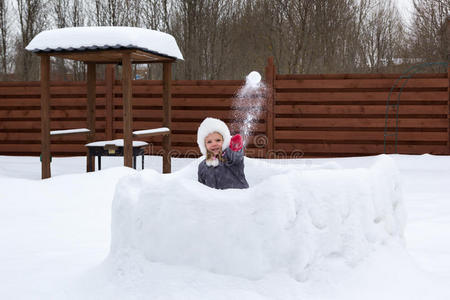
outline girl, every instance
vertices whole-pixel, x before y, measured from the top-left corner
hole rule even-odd
[[[206,118],[200,125],[197,134],[197,142],[202,154],[207,158],[201,162],[198,167],[198,181],[210,187],[218,189],[238,188],[241,189],[249,187],[244,174],[244,161],[242,136],[238,135],[231,137],[230,132],[226,124],[221,120],[213,118]]]

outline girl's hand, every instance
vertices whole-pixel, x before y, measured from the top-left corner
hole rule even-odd
[[[234,152],[241,150],[243,147],[243,140],[241,135],[239,134],[237,134],[231,138],[230,144],[229,148],[233,151],[236,151]]]

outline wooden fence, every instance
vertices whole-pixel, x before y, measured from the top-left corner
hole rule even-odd
[[[391,88],[401,74],[278,75],[270,59],[264,76],[268,87],[268,94],[262,106],[263,111],[252,135],[248,140],[247,155],[255,157],[302,157],[358,156],[383,153],[386,113],[386,102]],[[407,83],[401,94],[398,115],[398,129],[397,152],[408,154],[450,154],[450,106],[448,73],[434,74],[415,74]],[[172,134],[173,156],[199,156],[196,141],[196,130],[201,121],[208,116],[220,118],[230,125],[238,125],[237,113],[246,109],[233,107],[234,96],[245,82],[232,80],[210,81],[174,81],[172,87]],[[0,87],[0,155],[40,155],[40,82],[1,82]],[[51,82],[51,130],[86,127],[86,87],[84,82]],[[113,78],[112,68],[107,68],[106,81],[97,81],[96,126],[96,140],[108,140],[122,138],[122,123],[121,82]],[[162,127],[162,81],[150,81],[138,80],[133,82],[133,130]],[[86,135],[68,135],[52,138],[51,152],[55,156],[85,155]],[[396,125],[396,109],[389,107],[388,132],[394,132]],[[152,145],[149,150],[153,155],[161,151],[161,138],[148,138]],[[394,136],[389,135],[387,153],[394,153]],[[390,97],[395,104],[399,92],[398,88]]]

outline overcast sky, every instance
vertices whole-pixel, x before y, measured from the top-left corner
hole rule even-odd
[[[405,21],[406,21],[409,23],[411,16],[411,15],[413,8],[413,0],[394,0],[394,1],[399,9],[400,12]]]

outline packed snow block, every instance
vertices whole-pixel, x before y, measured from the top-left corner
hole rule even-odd
[[[326,259],[339,259],[346,264],[355,265],[368,255],[374,246],[393,241],[402,242],[405,218],[398,173],[393,162],[388,156],[379,156],[371,168],[362,169],[280,167],[268,164],[262,166],[257,160],[246,160],[246,171],[251,187],[243,190],[215,190],[198,183],[195,173],[199,161],[176,173],[163,175],[151,170],[146,170],[124,178],[117,185],[112,208],[112,239],[110,261],[123,261],[125,257],[129,260],[136,256],[154,262],[195,267],[218,273],[257,279],[271,272],[286,272],[299,280],[306,280],[311,271],[317,270]],[[275,174],[252,182],[250,175],[254,173]]]

